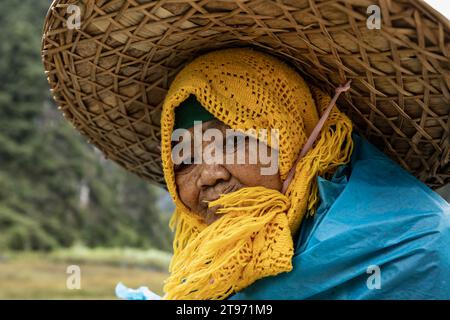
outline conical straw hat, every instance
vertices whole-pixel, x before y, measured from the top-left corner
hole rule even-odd
[[[200,54],[216,49],[234,47],[252,47],[278,56],[297,68],[302,75],[331,94],[337,85],[352,79],[352,90],[338,101],[339,106],[354,122],[357,131],[429,186],[438,187],[450,182],[450,22],[421,0],[353,0],[349,1],[323,0],[237,1],[65,0],[56,0],[52,4],[45,22],[42,50],[43,61],[53,95],[66,119],[110,159],[143,178],[164,185],[160,157],[160,116],[162,103],[171,82],[184,65]],[[381,15],[379,29],[367,28],[374,23],[370,5],[376,5]],[[77,9],[69,5],[76,5],[81,11],[79,29],[75,29]]]

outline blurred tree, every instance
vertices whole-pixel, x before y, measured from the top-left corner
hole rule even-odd
[[[115,246],[154,247],[170,251],[171,234],[166,224],[167,218],[156,204],[159,191],[153,186],[127,172],[113,163],[104,160],[99,151],[88,145],[80,135],[64,121],[49,95],[49,89],[44,73],[40,56],[41,31],[45,15],[51,0],[3,0],[0,5],[0,196],[0,247],[18,250],[48,250],[60,246],[70,246],[76,241],[91,246]]]

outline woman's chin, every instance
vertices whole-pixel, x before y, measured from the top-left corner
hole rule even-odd
[[[216,213],[218,208],[216,207],[211,207],[213,208],[208,208],[206,212],[203,216],[204,222],[208,225],[210,225],[221,217],[221,215]]]

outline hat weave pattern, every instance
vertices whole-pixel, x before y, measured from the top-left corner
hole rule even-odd
[[[429,186],[438,187],[450,182],[450,22],[420,0],[375,0],[341,1],[335,0],[221,1],[79,0],[57,0],[52,3],[45,23],[42,50],[43,62],[54,97],[66,119],[107,157],[132,172],[157,184],[164,185],[160,154],[160,118],[162,104],[172,81],[184,65],[202,53],[217,49],[233,47],[251,47],[278,56],[297,68],[304,78],[331,94],[340,83],[352,80],[352,90],[338,100],[339,108],[351,118],[357,131]],[[374,4],[381,8],[381,29],[367,29],[367,7]],[[73,13],[67,10],[70,4],[81,8],[81,24],[79,29],[68,29],[67,21]]]

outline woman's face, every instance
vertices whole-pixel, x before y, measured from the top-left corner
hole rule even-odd
[[[184,205],[201,216],[207,225],[220,218],[220,214],[216,214],[217,207],[208,208],[208,202],[218,199],[220,195],[236,191],[244,187],[251,187],[260,186],[281,191],[282,183],[278,172],[271,175],[262,174],[261,169],[268,165],[262,165],[258,154],[256,163],[252,164],[249,160],[249,152],[254,151],[249,148],[248,138],[243,146],[245,149],[245,163],[241,164],[225,161],[221,164],[202,161],[198,164],[180,164],[174,166],[175,178],[179,196]],[[201,124],[202,133],[208,129],[217,129],[221,131],[224,137],[226,137],[226,131],[229,127],[217,120],[212,120]],[[194,148],[194,142],[191,146],[191,154],[205,153],[209,145],[219,141],[203,141]],[[238,147],[231,150],[223,147],[224,158],[231,152],[237,152]],[[269,154],[273,152],[267,145],[263,144]],[[194,126],[188,130],[193,137]]]

